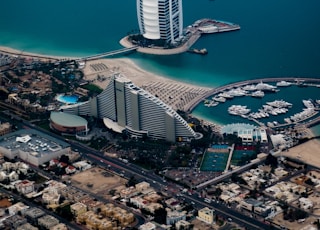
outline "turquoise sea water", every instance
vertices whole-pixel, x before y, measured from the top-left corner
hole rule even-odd
[[[264,0],[260,1],[246,0],[197,0],[183,1],[183,10],[185,26],[201,18],[213,18],[233,22],[241,25],[241,30],[233,32],[204,36],[195,44],[195,48],[205,48],[210,52],[205,56],[187,53],[173,56],[158,56],[135,54],[128,56],[140,66],[145,69],[173,79],[203,86],[213,87],[241,80],[266,77],[297,76],[320,78],[320,32],[319,28],[320,18],[318,11],[320,7],[320,1],[316,0],[303,1],[299,0]],[[130,0],[114,1],[92,0],[94,1],[76,0],[63,1],[59,0],[34,0],[30,1],[18,0],[1,2],[0,27],[0,45],[8,46],[26,51],[55,55],[80,56],[98,53],[121,48],[119,41],[124,36],[138,28],[135,1]],[[225,123],[228,116],[206,109],[199,105],[193,113],[209,120]],[[295,91],[284,95],[289,99],[298,97]],[[249,100],[244,103],[256,104],[256,101]]]

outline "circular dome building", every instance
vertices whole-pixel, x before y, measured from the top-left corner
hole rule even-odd
[[[62,112],[51,112],[50,117],[50,128],[56,131],[63,133],[78,135],[80,134],[85,136],[88,132],[88,124],[87,120],[79,116],[74,115]]]

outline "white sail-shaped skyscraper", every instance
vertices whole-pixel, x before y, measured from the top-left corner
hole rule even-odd
[[[170,44],[174,44],[182,37],[183,29],[182,0],[137,0],[137,13],[140,32],[146,39],[155,40],[162,40]]]

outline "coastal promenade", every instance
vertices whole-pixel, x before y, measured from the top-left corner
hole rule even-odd
[[[233,88],[244,86],[250,84],[256,84],[261,82],[268,83],[282,81],[300,82],[299,83],[303,82],[320,83],[320,79],[316,78],[311,78],[291,77],[281,77],[279,78],[267,78],[255,79],[238,82],[233,83],[219,87],[213,89],[207,92],[196,100],[194,100],[184,106],[184,111],[188,112],[192,112],[192,111],[199,103],[203,101],[207,98],[214,95]]]

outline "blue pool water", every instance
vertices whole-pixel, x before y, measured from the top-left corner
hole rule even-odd
[[[77,102],[79,98],[78,96],[74,95],[59,95],[57,98],[57,100],[63,103],[68,104],[73,104],[77,103]]]

